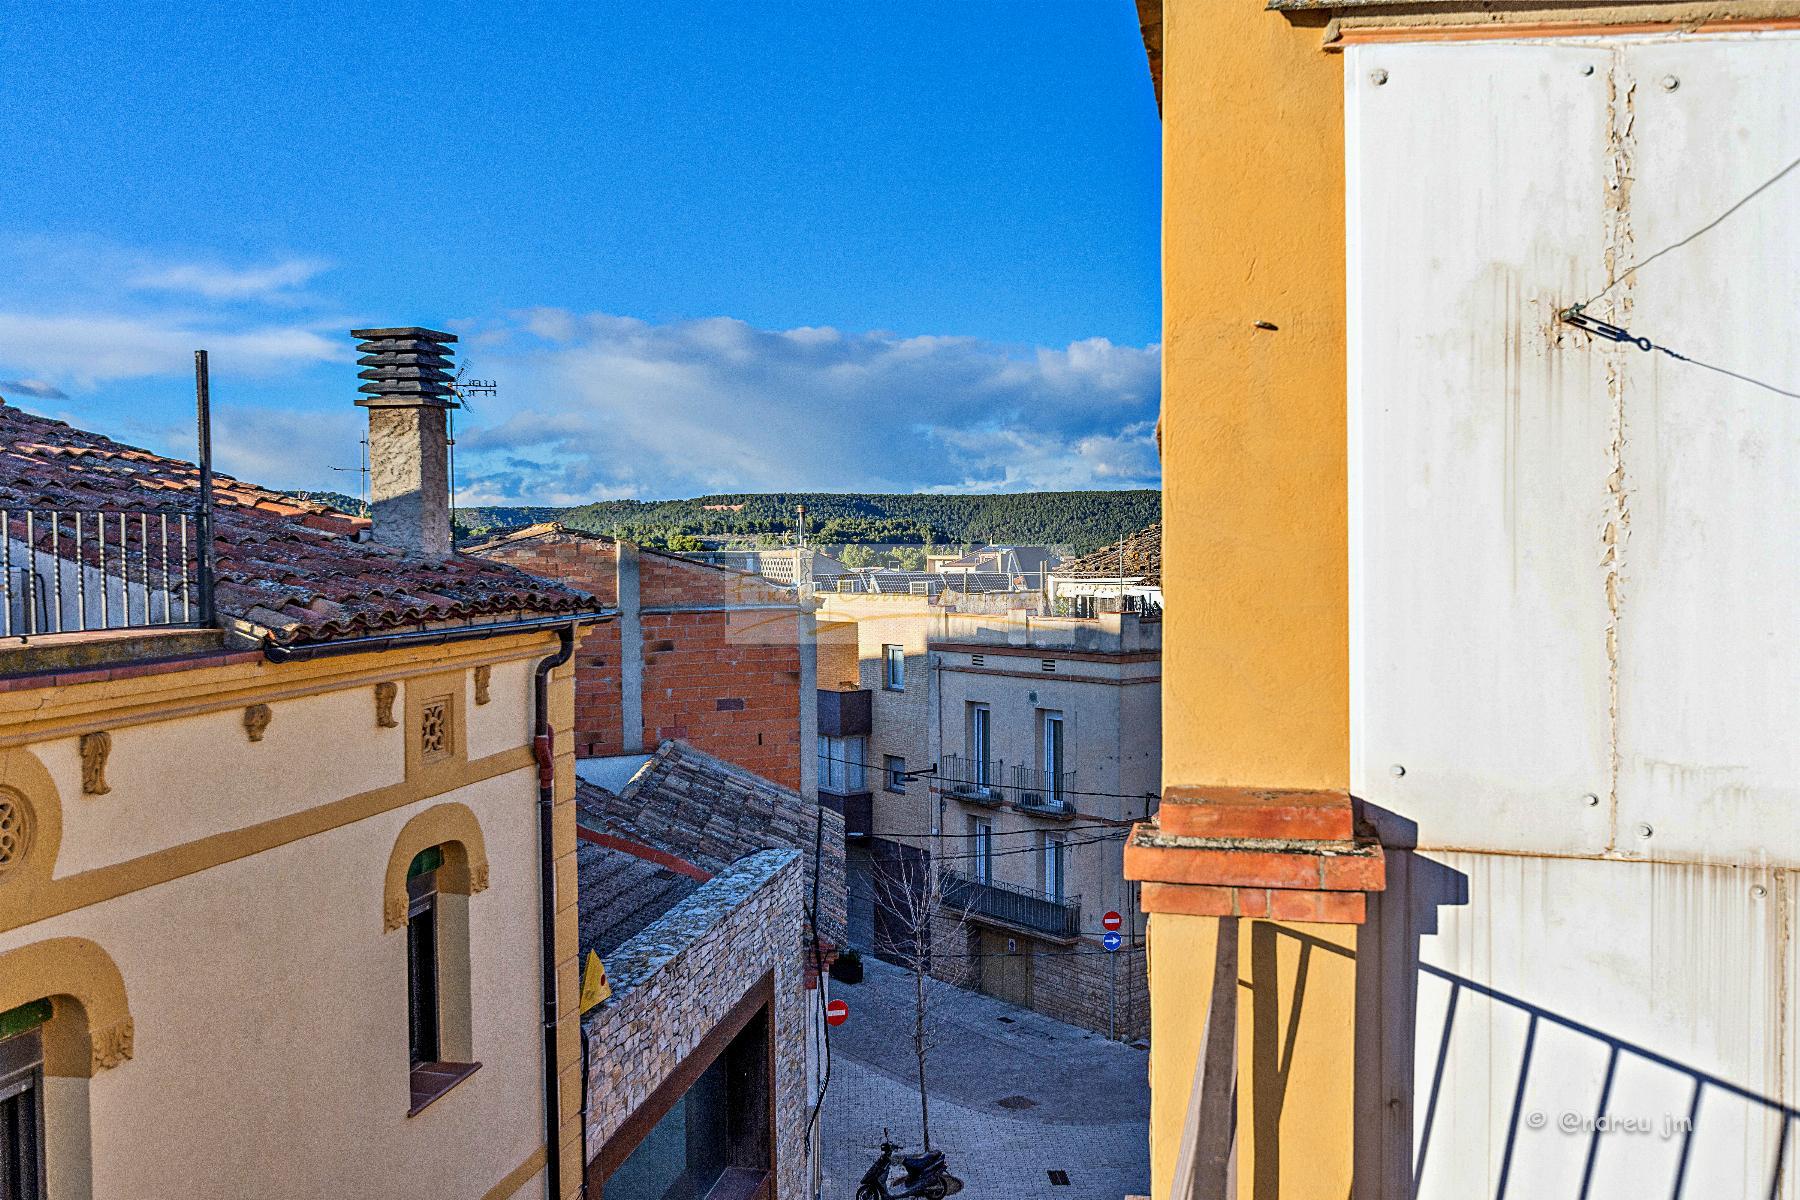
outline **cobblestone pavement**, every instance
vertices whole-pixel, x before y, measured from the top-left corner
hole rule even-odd
[[[929,1065],[933,1146],[945,1150],[951,1173],[964,1180],[966,1200],[1116,1200],[1148,1192],[1146,1052],[974,993],[938,984],[932,1004],[938,1044]],[[916,1066],[909,1038],[912,994],[910,976],[898,969],[865,957],[866,978],[859,986],[833,982],[832,995],[850,1005],[850,1020],[832,1035],[832,1074],[822,1121],[825,1141],[823,1200],[851,1200],[862,1174],[877,1155],[883,1127],[915,1153],[920,1143]],[[1050,1170],[1067,1171],[1068,1185],[1052,1183]]]

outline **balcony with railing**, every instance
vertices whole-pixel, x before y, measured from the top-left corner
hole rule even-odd
[[[945,870],[941,872],[941,893],[945,908],[967,916],[972,921],[994,924],[1058,941],[1073,942],[1078,939],[1080,930],[1080,898],[1076,896],[1052,897],[1025,887],[994,881],[984,881]]]
[[[956,754],[943,754],[938,765],[943,788],[948,794],[963,800],[996,807],[1008,802],[1004,785],[1005,764],[1002,760],[978,759]]]
[[[940,759],[939,772],[945,792],[959,799],[992,807],[1007,805],[1029,815],[1063,818],[1075,817],[1076,811],[1071,798],[1075,787],[1075,771],[1050,771],[1015,764],[1009,767],[1004,760],[982,760],[947,753]]]
[[[1015,765],[1011,770],[1009,795],[1005,798],[1021,811],[1033,815],[1061,818],[1070,818],[1076,815],[1071,795],[1075,786],[1075,771],[1054,771]]]
[[[132,629],[195,628],[212,624],[202,549],[207,524],[195,510],[93,510],[0,508],[0,637],[24,639],[43,635]]]

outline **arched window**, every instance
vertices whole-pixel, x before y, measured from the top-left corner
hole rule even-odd
[[[464,805],[447,802],[421,812],[409,821],[397,839],[389,861],[384,909],[388,930],[404,929],[407,1042],[411,1114],[416,1114],[479,1068],[473,1053],[469,944],[469,897],[486,889],[488,870],[483,837],[472,812]]]
[[[80,938],[59,938],[28,944],[0,955],[0,1197],[30,1200],[70,1200],[91,1195],[90,1080],[97,1072],[126,1062],[132,1055],[133,1027],[121,978],[109,956],[94,943]]]

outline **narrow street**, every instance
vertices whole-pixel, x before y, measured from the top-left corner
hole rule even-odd
[[[1115,1200],[1148,1192],[1146,1052],[982,995],[937,984],[932,1008],[937,1040],[929,1065],[932,1142],[946,1153],[951,1173],[964,1181],[968,1200],[1020,1200],[1029,1196],[1062,1200]],[[832,1033],[832,1076],[824,1113],[824,1200],[851,1200],[861,1176],[876,1156],[884,1127],[912,1153],[920,1144],[916,1065],[909,1036],[912,996],[910,979],[904,970],[865,957],[866,977],[860,985],[833,984],[832,996],[850,1005],[849,1022]],[[1067,1172],[1067,1184],[1055,1183],[1051,1171]]]

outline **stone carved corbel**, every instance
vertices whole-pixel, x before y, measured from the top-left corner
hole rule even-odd
[[[128,1017],[109,1026],[94,1030],[92,1034],[92,1070],[97,1070],[115,1067],[133,1056],[134,1029],[132,1020]]]
[[[245,708],[243,718],[244,727],[250,741],[260,742],[272,718],[272,710],[268,704],[252,704]]]
[[[394,728],[398,726],[398,722],[394,715],[394,707],[397,696],[397,684],[392,681],[378,683],[375,688],[376,710],[376,720],[379,728]]]
[[[473,674],[475,694],[475,704],[480,705],[487,705],[490,701],[490,689],[492,669],[491,665],[481,665],[474,668]]]
[[[484,891],[489,887],[489,864],[484,861],[472,865],[470,869],[470,895],[476,894]]]
[[[390,897],[385,904],[384,913],[385,930],[390,932],[403,927],[407,924],[408,916],[408,906],[406,898],[402,897]]]
[[[82,735],[79,740],[79,752],[82,768],[82,790],[84,794],[97,796],[108,794],[111,790],[105,779],[105,768],[111,747],[110,733],[100,731]]]

